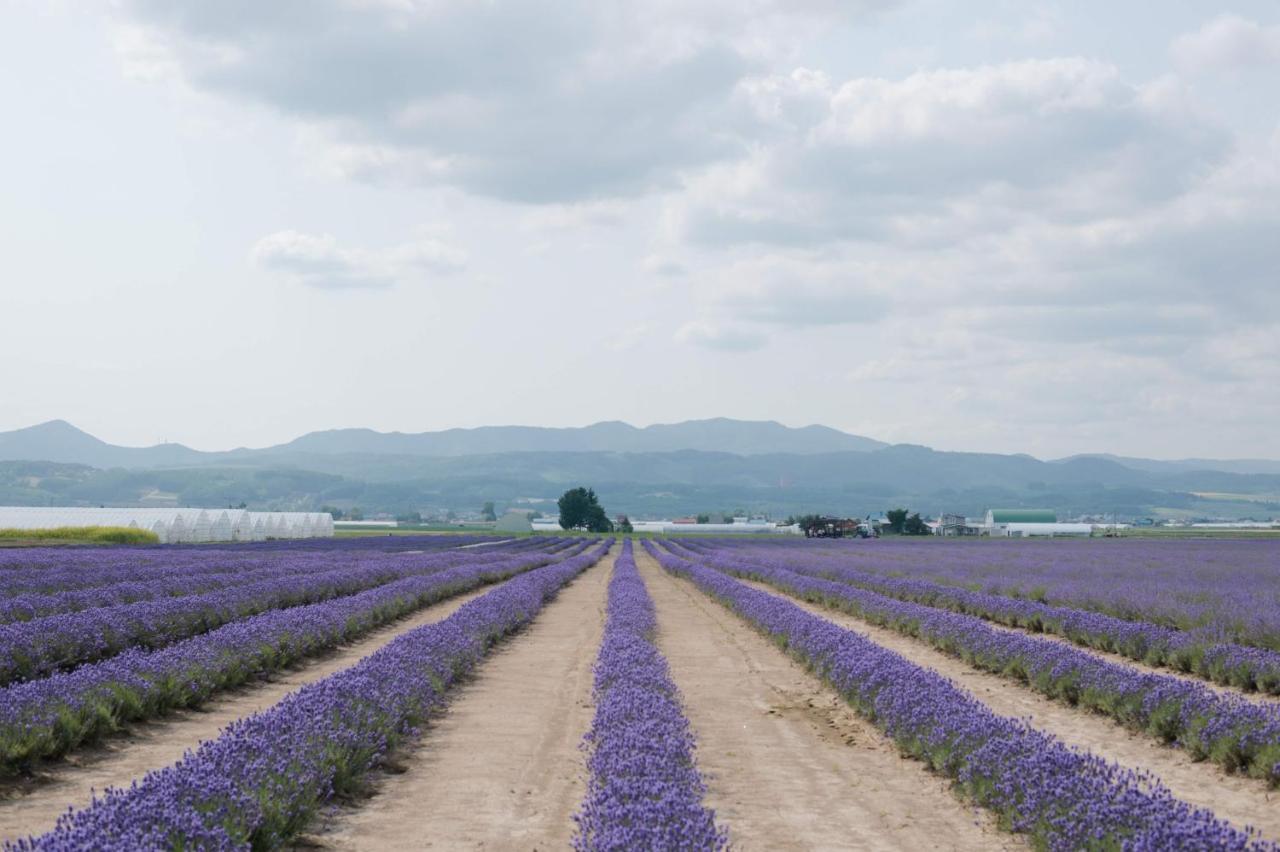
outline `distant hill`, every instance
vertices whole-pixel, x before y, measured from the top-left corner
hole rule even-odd
[[[312,432],[284,444],[260,449],[241,449],[224,452],[201,452],[176,443],[137,448],[110,445],[60,419],[0,434],[0,460],[37,460],[85,464],[97,467],[158,467],[253,462],[265,459],[280,460],[296,454],[323,455],[461,456],[518,452],[665,452],[688,450],[724,452],[740,455],[776,453],[807,454],[874,450],[888,446],[882,442],[817,425],[793,429],[772,421],[743,421],[721,418],[639,428],[617,421],[572,428],[505,426],[417,433],[379,432],[368,429],[343,429]]]
[[[44,423],[7,432],[0,432],[0,460],[35,460],[88,465],[99,468],[122,467],[150,467],[198,464],[206,454],[179,444],[169,443],[143,448],[122,447],[107,443],[77,428],[64,420],[53,420]]]
[[[615,421],[577,428],[491,427],[411,434],[352,429],[315,432],[274,447],[206,453],[173,443],[138,449],[111,445],[60,420],[0,434],[0,503],[27,505],[240,505],[264,509],[313,509],[326,505],[390,512],[427,509],[473,510],[491,499],[503,507],[519,502],[549,511],[565,488],[583,483],[595,487],[609,509],[653,516],[742,509],[782,515],[812,511],[864,514],[898,504],[929,513],[953,511],[977,514],[994,505],[1053,508],[1066,516],[1083,513],[1141,517],[1271,517],[1280,515],[1280,463],[1263,461],[1214,462],[1190,460],[1172,462],[1092,455],[1045,461],[1023,454],[941,452],[915,445],[890,445],[820,426],[789,428],[777,423],[715,419],[639,428]]]
[[[317,509],[325,505],[362,508],[367,512],[474,510],[490,499],[503,508],[518,504],[554,513],[555,499],[568,487],[589,483],[610,510],[652,516],[745,510],[770,513],[777,517],[814,511],[862,515],[900,504],[933,515],[946,510],[976,515],[992,506],[1051,508],[1065,515],[1272,517],[1280,513],[1280,476],[1221,473],[1150,474],[1098,459],[1053,464],[1025,456],[937,452],[924,447],[896,446],[867,453],[740,455],[686,450],[665,453],[535,452],[456,456],[295,455],[293,464],[214,465],[105,471],[83,465],[0,461],[0,503],[24,505],[247,505],[256,509]]]
[[[664,452],[691,450],[749,455],[776,453],[803,454],[874,450],[888,446],[882,442],[817,425],[794,429],[772,421],[746,421],[719,418],[637,428],[619,421],[603,422],[583,427],[557,428],[515,426],[499,426],[417,433],[383,433],[365,429],[346,429],[312,432],[285,444],[267,448],[262,453],[301,452],[327,454],[383,454],[450,457],[513,452]]]
[[[1132,469],[1155,473],[1176,473],[1194,471],[1214,471],[1243,474],[1280,474],[1280,460],[1254,459],[1233,459],[1229,460],[1193,458],[1176,460],[1159,460],[1121,456],[1109,454],[1082,454],[1056,460],[1060,462],[1073,462],[1084,459],[1098,459],[1113,462]]]

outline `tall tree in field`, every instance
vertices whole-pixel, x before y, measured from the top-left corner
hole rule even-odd
[[[918,512],[913,514],[904,521],[903,532],[908,535],[930,535],[932,531],[926,522],[922,518]]]
[[[495,509],[495,505],[493,501],[488,501],[484,503],[481,514],[484,521],[496,521],[497,519]]]
[[[898,508],[886,511],[885,515],[889,523],[890,531],[895,534],[903,534],[908,516],[908,510],[904,508]]]
[[[596,533],[612,532],[613,525],[598,500],[592,489],[580,487],[566,491],[558,501],[560,513],[559,524],[564,529],[584,529]]]

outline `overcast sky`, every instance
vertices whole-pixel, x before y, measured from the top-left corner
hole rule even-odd
[[[577,425],[618,418],[638,425],[715,416],[823,424],[889,441],[1050,457],[1095,450],[1152,456],[1280,457],[1280,10],[1275,3],[872,0],[449,1],[445,0],[125,0],[109,3],[0,0],[0,104],[0,430],[60,417],[117,444],[179,441],[205,450],[276,443],[314,429],[350,426],[409,431],[492,424]]]

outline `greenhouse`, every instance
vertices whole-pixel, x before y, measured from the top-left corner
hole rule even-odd
[[[218,541],[257,541],[269,539],[333,537],[333,523],[329,513],[301,512],[253,512],[240,509],[158,508],[34,507],[0,507],[0,529],[30,530],[95,526],[130,527],[154,532],[162,543],[194,543]]]

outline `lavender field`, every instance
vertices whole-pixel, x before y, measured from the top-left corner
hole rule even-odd
[[[1066,542],[814,541],[786,538],[497,538],[437,536],[198,547],[23,549],[0,554],[0,834],[9,849],[131,849],[420,848],[425,835],[449,847],[614,849],[851,848],[945,848],[1144,849],[1276,849],[1280,819],[1271,798],[1280,782],[1280,652],[1274,647],[1280,548],[1268,542]]]

